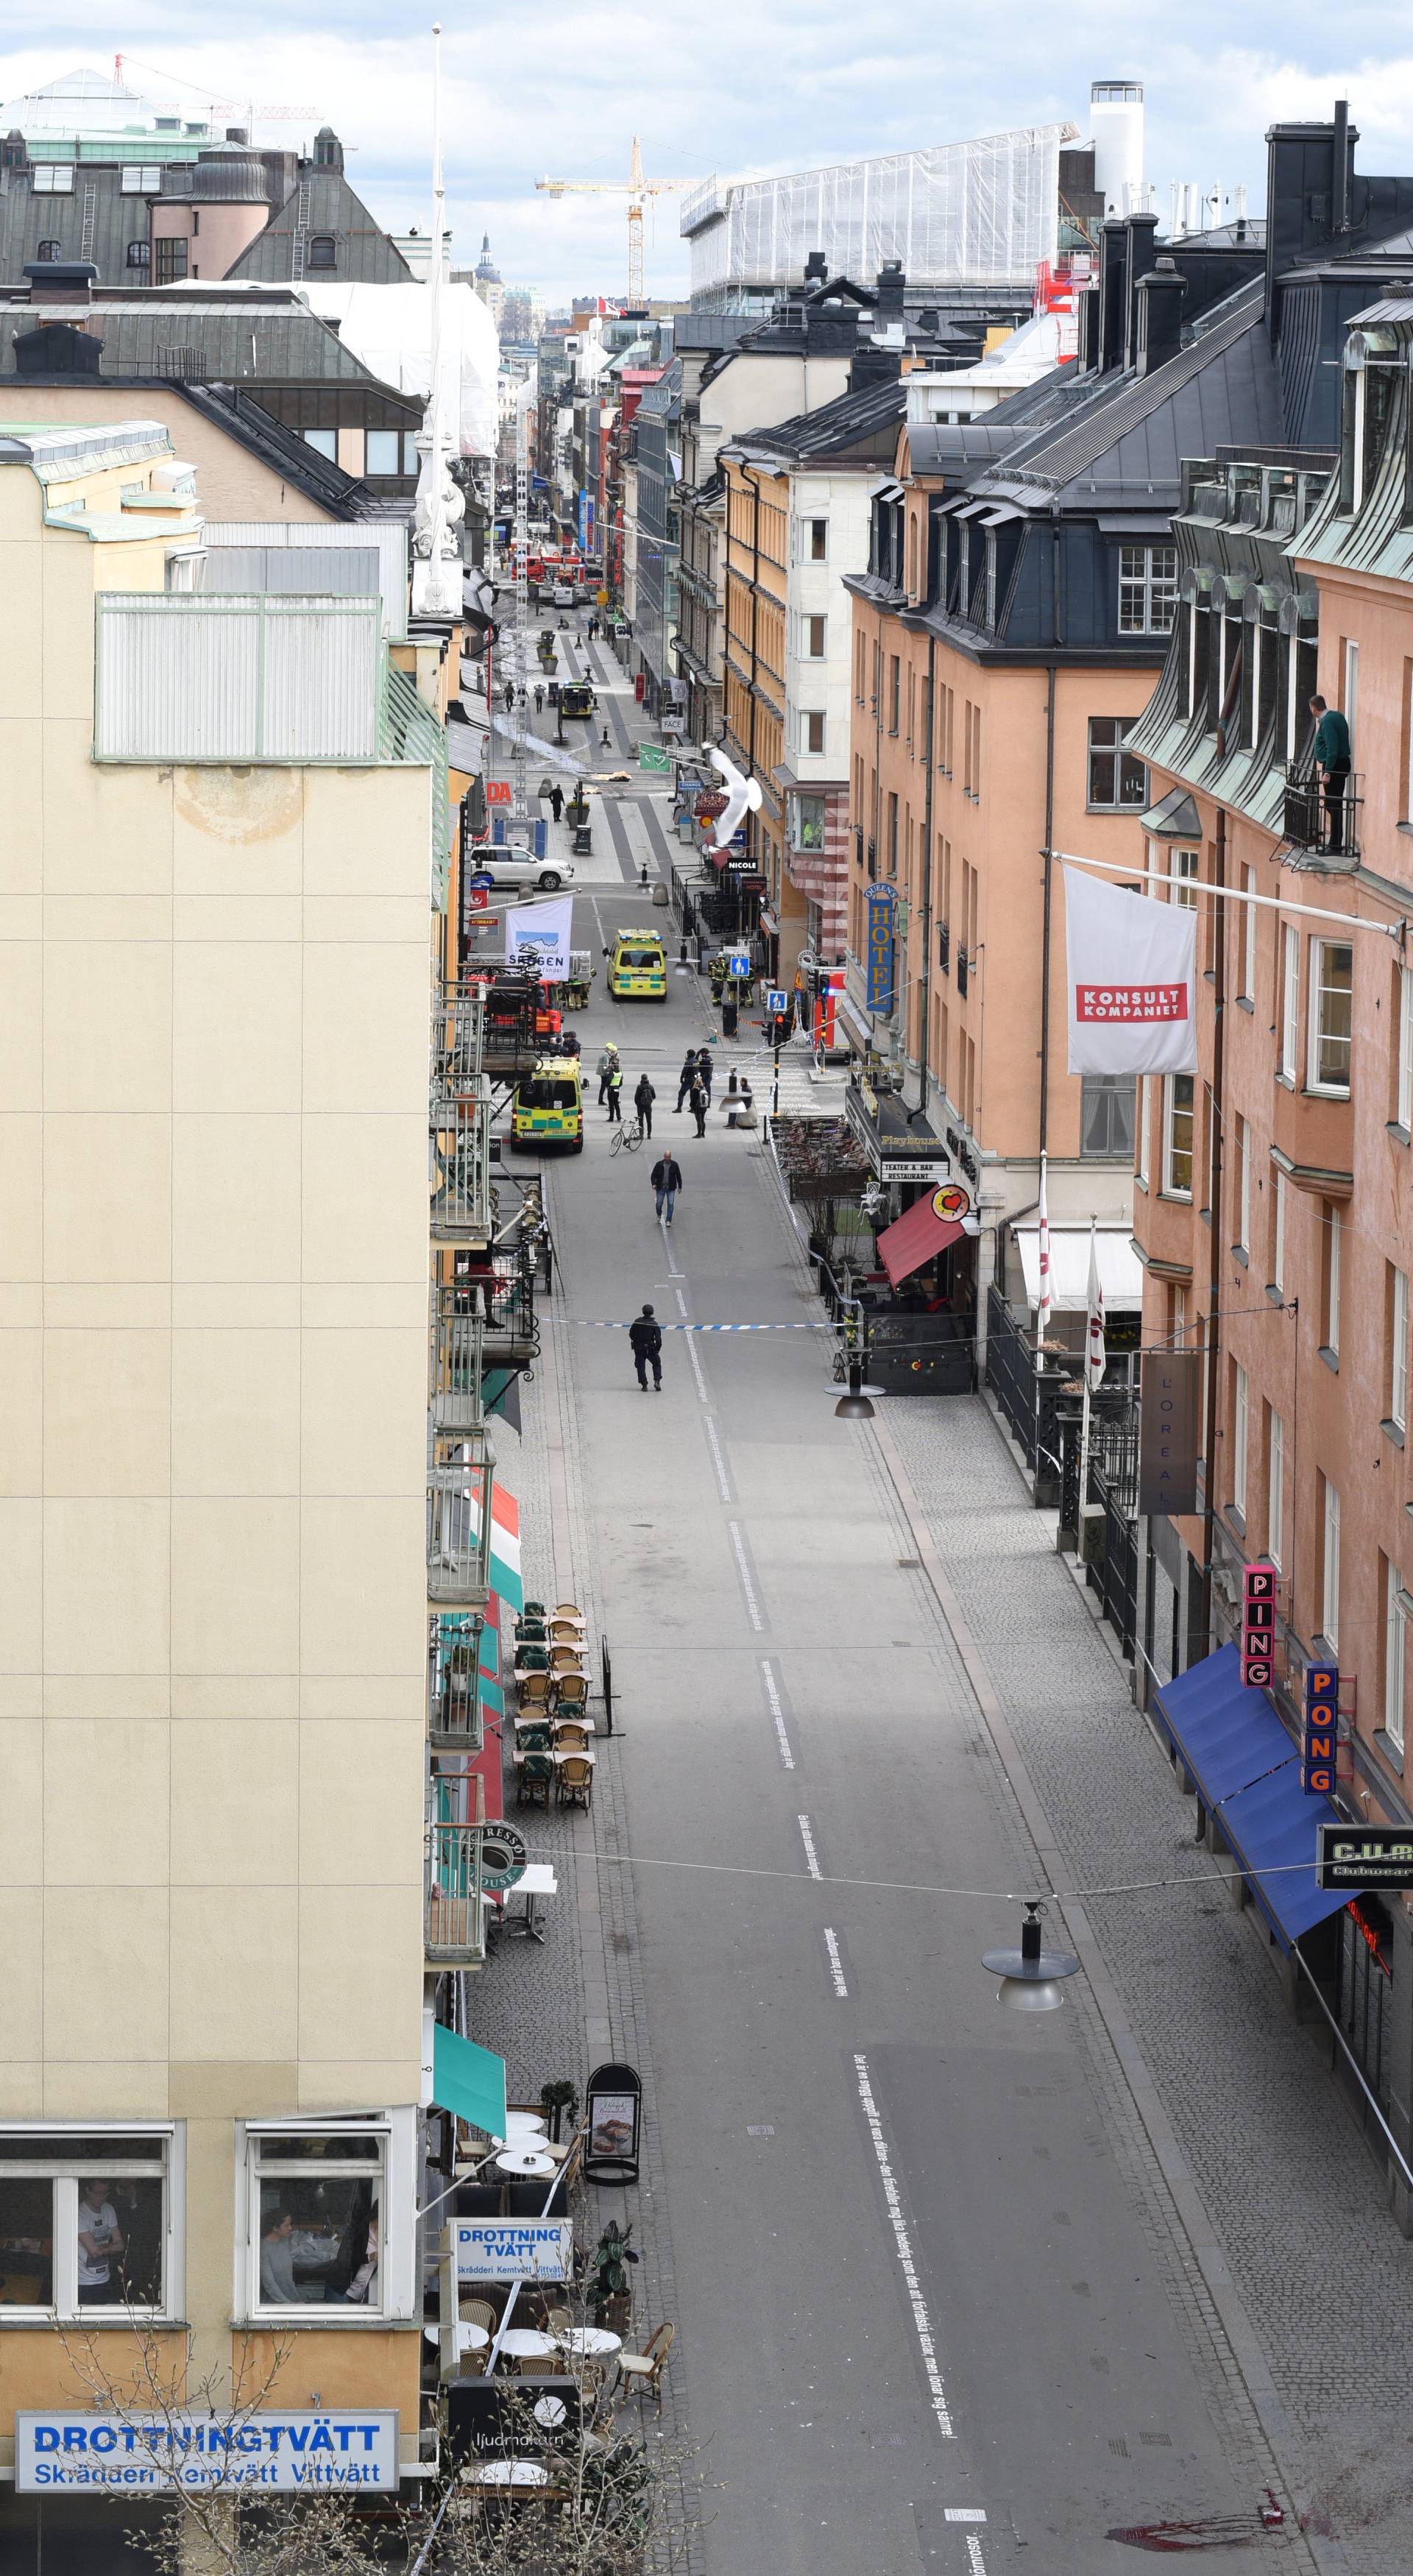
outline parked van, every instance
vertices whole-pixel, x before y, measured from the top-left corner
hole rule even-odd
[[[512,1109],[512,1140],[519,1145],[565,1144],[571,1152],[582,1152],[584,1135],[581,1073],[576,1057],[557,1056],[541,1060],[517,1082]]]
[[[667,997],[667,960],[663,940],[655,930],[630,928],[618,932],[612,947],[608,971],[608,990],[613,999],[644,998],[665,1002]]]

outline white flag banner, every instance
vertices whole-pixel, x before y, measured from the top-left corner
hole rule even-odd
[[[1043,1153],[1040,1160],[1038,1220],[1039,1291],[1037,1317],[1037,1339],[1047,1334],[1051,1318],[1053,1283],[1047,1197],[1047,1158]]]
[[[1132,1075],[1194,1072],[1197,1065],[1195,983],[1195,910],[1131,893],[1065,864],[1065,887],[1070,1073]]]
[[[1098,1391],[1103,1383],[1106,1365],[1105,1313],[1097,1259],[1097,1242],[1095,1225],[1091,1222],[1087,1292],[1087,1322],[1085,1372],[1086,1388],[1092,1393]]]
[[[506,917],[506,962],[520,961],[528,966],[533,963],[542,982],[559,984],[568,980],[570,947],[572,932],[572,896],[558,901],[508,909]]]

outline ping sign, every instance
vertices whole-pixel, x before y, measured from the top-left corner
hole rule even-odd
[[[1332,1795],[1336,1785],[1337,1767],[1339,1674],[1336,1668],[1311,1664],[1306,1668],[1302,1736],[1301,1786],[1306,1795]]]
[[[1241,1680],[1246,1687],[1271,1688],[1274,1677],[1274,1640],[1277,1570],[1270,1562],[1255,1562],[1244,1567],[1241,1648]]]

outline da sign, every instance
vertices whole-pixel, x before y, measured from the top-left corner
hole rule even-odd
[[[18,2412],[15,2419],[15,2485],[20,2492],[162,2492],[176,2488],[293,2492],[338,2489],[396,2490],[398,2483],[399,2416],[395,2410],[323,2409],[221,2416],[196,2412],[165,2417],[62,2411]]]

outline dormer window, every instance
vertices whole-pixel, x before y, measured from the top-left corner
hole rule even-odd
[[[311,236],[309,241],[308,264],[311,269],[332,270],[336,265],[336,240],[334,235],[318,234]]]
[[[37,261],[43,263],[57,263],[63,259],[63,247],[61,242],[55,239],[44,239],[37,244],[36,255]]]
[[[72,193],[74,186],[74,164],[38,163],[33,168],[31,185],[35,194],[46,193]]]
[[[1384,327],[1350,331],[1345,350],[1340,459],[1340,510],[1358,511],[1377,475],[1387,437],[1396,386],[1398,345],[1392,332]]]

